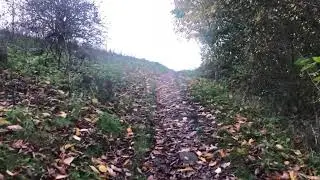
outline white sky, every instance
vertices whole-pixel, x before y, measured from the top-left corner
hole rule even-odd
[[[104,0],[101,7],[104,16],[106,16],[108,24],[108,35],[107,48],[124,54],[159,62],[174,70],[192,69],[197,67],[201,64],[200,50],[199,45],[194,41],[188,41],[180,37],[175,33],[174,28],[173,16],[170,11],[174,8],[173,4],[173,0]]]

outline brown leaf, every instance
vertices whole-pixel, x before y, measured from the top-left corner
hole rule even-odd
[[[56,116],[63,118],[66,118],[67,117],[67,113],[66,113],[62,111],[60,111]]]
[[[74,157],[70,157],[63,160],[64,165],[65,164],[70,166],[70,165],[75,158]]]
[[[60,174],[55,177],[56,180],[63,179],[64,179],[68,177],[68,175],[60,175]]]
[[[107,171],[110,176],[115,177],[117,176],[116,172],[112,171],[114,170],[112,169],[108,167],[107,166]]]
[[[19,131],[24,130],[22,129],[24,128],[19,125],[10,125],[12,126],[8,126],[7,129],[13,131]]]
[[[224,149],[220,149],[222,150],[219,150],[219,153],[222,158],[226,157],[227,155],[226,151]]]
[[[96,173],[99,174],[100,173],[98,169],[95,167],[90,165],[89,167]]]
[[[133,134],[132,128],[130,127],[128,127],[127,130],[127,134],[128,136],[132,136]]]
[[[72,147],[74,147],[75,144],[67,144],[63,146],[63,149],[66,150]]]
[[[297,180],[297,172],[293,171],[289,171],[289,174],[290,180]]]
[[[285,166],[286,165],[290,165],[290,162],[288,161],[284,161]]]
[[[19,173],[14,173],[8,170],[6,170],[6,173],[10,176],[15,176]]]
[[[5,119],[0,117],[0,126],[8,125],[12,124],[10,122]]]
[[[222,171],[222,169],[220,167],[216,169],[215,172],[216,174],[220,174]]]
[[[42,115],[44,118],[49,117],[52,115],[48,113],[42,113]]]
[[[213,159],[214,155],[211,153],[204,153],[203,156],[205,159],[209,160]]]
[[[186,168],[176,170],[179,172],[183,172],[194,171],[194,169],[190,167],[186,167]]]
[[[209,163],[210,168],[211,167],[216,166],[218,162],[216,161]]]
[[[76,136],[80,136],[81,134],[80,129],[79,128],[75,128],[75,134]]]
[[[122,172],[122,169],[117,167],[113,165],[109,166],[112,167],[110,168],[118,172]]]
[[[252,146],[251,145],[256,141],[251,138],[248,142],[248,145]]]
[[[74,139],[78,141],[81,141],[81,138],[75,135],[74,134],[73,139]]]
[[[305,176],[310,180],[320,180],[320,176]]]
[[[103,173],[105,173],[109,170],[108,169],[105,165],[99,165],[98,168],[99,171]]]

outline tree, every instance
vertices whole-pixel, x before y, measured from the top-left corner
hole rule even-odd
[[[253,97],[270,106],[274,112],[287,116],[295,117],[299,126],[295,127],[304,127],[304,123],[320,129],[320,123],[316,123],[320,112],[319,93],[310,80],[311,78],[318,85],[318,77],[315,73],[319,71],[319,64],[314,62],[313,57],[320,57],[320,0],[241,0],[237,1],[225,0],[175,0],[175,8],[173,12],[177,18],[177,29],[189,36],[195,37],[200,40],[203,45],[203,66],[208,76],[217,80],[227,82],[230,88],[238,93],[243,93],[244,97]],[[294,62],[300,58],[307,63],[309,77],[299,77],[300,72]]]
[[[102,39],[101,20],[98,10],[93,1],[89,0],[57,0],[53,1],[49,0],[26,0],[23,6],[23,15],[22,26],[29,31],[31,35],[35,35],[46,40],[50,46],[49,47],[54,53],[59,64],[61,63],[61,59],[64,54],[68,57],[69,61],[68,62],[69,66],[72,62],[72,56],[74,48],[78,47],[78,44],[95,45],[100,43]]]
[[[7,64],[8,56],[7,48],[7,44],[5,38],[1,36],[3,35],[1,33],[0,35],[0,69]]]

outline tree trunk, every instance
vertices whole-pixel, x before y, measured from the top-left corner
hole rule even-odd
[[[7,45],[4,41],[0,41],[0,68],[4,67],[7,63],[8,60],[8,56]]]

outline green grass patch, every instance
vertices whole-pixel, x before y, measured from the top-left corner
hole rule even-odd
[[[105,113],[100,116],[97,122],[97,128],[103,132],[104,133],[110,133],[114,135],[120,135],[121,132],[123,132],[123,126],[121,124],[120,119],[116,116],[105,112]]]
[[[13,172],[17,171],[21,171],[18,177],[14,177],[20,179],[40,179],[42,175],[46,172],[45,165],[39,160],[28,155],[19,154],[14,150],[15,151],[10,150],[4,145],[0,145],[0,173],[5,174],[6,170]]]

